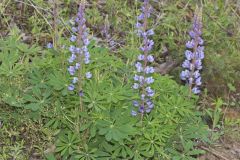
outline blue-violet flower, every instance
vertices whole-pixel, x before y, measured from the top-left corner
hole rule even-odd
[[[204,47],[202,46],[204,42],[202,38],[201,39],[202,31],[202,25],[201,16],[200,16],[196,14],[195,13],[193,25],[191,30],[189,33],[190,38],[191,36],[191,40],[186,43],[186,47],[189,48],[185,51],[185,55],[186,59],[183,63],[182,66],[185,70],[181,72],[180,77],[181,79],[187,83],[188,86],[189,84],[190,91],[194,93],[195,94],[199,94],[200,92],[200,87],[202,83],[201,78],[200,71],[202,68],[202,61],[204,58]]]
[[[140,100],[135,100],[133,101],[133,105],[134,107],[138,107],[137,112],[135,108],[131,113],[133,117],[134,116],[138,115],[140,113],[143,117],[144,113],[150,113],[151,111],[154,107],[154,105],[151,98],[153,97],[155,93],[154,91],[149,85],[153,83],[154,81],[153,77],[150,75],[154,73],[154,68],[151,66],[147,66],[151,63],[154,62],[154,58],[151,54],[150,56],[149,53],[152,49],[154,44],[153,40],[149,39],[149,36],[153,35],[154,33],[153,29],[148,29],[147,27],[148,19],[151,15],[152,9],[151,5],[149,4],[149,0],[144,0],[143,6],[141,8],[141,13],[138,17],[138,21],[136,25],[137,31],[137,35],[141,37],[143,39],[143,43],[141,47],[140,48],[141,54],[137,57],[137,61],[135,65],[137,74],[135,74],[133,78],[135,82],[134,83],[132,87],[134,89],[139,91],[140,95]]]
[[[68,58],[68,62],[72,64],[72,65],[68,67],[68,71],[71,76],[74,76],[71,82],[73,82],[68,86],[68,90],[73,91],[75,88],[75,84],[79,83],[78,85],[80,86],[81,81],[84,77],[82,71],[83,73],[83,68],[85,65],[90,63],[90,54],[87,47],[89,44],[88,34],[87,29],[85,22],[86,22],[85,15],[85,5],[84,3],[80,3],[77,15],[77,19],[76,17],[75,21],[77,24],[77,26],[72,28],[73,35],[71,35],[70,41],[74,44],[69,47],[69,51],[71,52],[71,56]],[[89,79],[93,76],[90,72],[86,72],[85,75],[86,78]],[[79,87],[79,96],[83,95],[82,87]],[[79,73],[76,75],[74,74]]]

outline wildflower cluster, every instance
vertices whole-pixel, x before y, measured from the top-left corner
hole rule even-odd
[[[90,54],[87,47],[89,44],[88,34],[87,29],[85,22],[86,22],[85,15],[84,10],[85,12],[85,7],[84,3],[80,3],[78,11],[76,20],[74,21],[78,24],[77,28],[73,26],[72,30],[74,34],[71,36],[70,41],[76,44],[76,46],[72,45],[69,48],[70,53],[71,51],[71,55],[68,60],[71,65],[68,67],[68,71],[71,76],[73,76],[72,81],[72,82],[68,87],[69,90],[71,91],[75,89],[75,84],[83,78],[82,75],[82,70],[83,66],[90,63]],[[86,72],[85,75],[86,78],[89,79],[93,76],[92,75],[90,72]],[[79,93],[82,92],[80,89]],[[80,48],[78,47],[81,46]],[[78,75],[77,73],[78,70]]]
[[[202,27],[201,16],[200,16],[196,14],[194,17],[194,21],[193,24],[192,29],[189,33],[191,40],[186,43],[186,47],[188,48],[185,52],[185,54],[186,60],[183,62],[182,67],[186,69],[185,70],[181,72],[180,76],[182,80],[186,82],[189,86],[190,90],[195,94],[199,94],[200,92],[200,87],[202,83],[201,78],[200,71],[202,68],[202,61],[204,58],[204,45],[203,47],[204,42],[202,38],[201,39],[202,31]]]
[[[134,89],[139,90],[140,94],[141,94],[140,99],[140,101],[135,100],[133,103],[134,107],[138,107],[138,112],[134,110],[133,109],[131,115],[135,116],[139,113],[143,116],[144,113],[149,113],[153,109],[154,105],[151,99],[154,95],[155,93],[153,89],[150,86],[154,81],[153,77],[150,75],[154,73],[154,68],[148,65],[153,62],[154,62],[154,58],[151,54],[150,56],[149,53],[152,49],[154,44],[153,40],[149,39],[149,36],[153,35],[154,33],[153,29],[148,30],[147,27],[147,21],[151,14],[152,10],[152,8],[149,3],[149,0],[145,0],[141,9],[141,13],[138,17],[138,21],[136,25],[138,35],[142,38],[143,38],[143,44],[140,48],[140,49],[142,53],[138,56],[138,60],[135,65],[137,73],[134,77],[135,82],[132,87]]]

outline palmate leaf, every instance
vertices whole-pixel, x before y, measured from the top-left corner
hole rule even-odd
[[[56,152],[60,152],[61,155],[64,156],[68,157],[69,156],[73,153],[76,152],[77,148],[78,148],[78,144],[80,141],[79,137],[76,134],[69,132],[66,134],[64,134],[60,135],[59,139],[57,140],[56,147]]]
[[[86,90],[83,101],[86,103],[88,108],[91,108],[97,111],[104,110],[108,107],[104,101],[104,99],[101,93],[100,93],[103,89],[104,84],[98,84],[100,83],[94,80],[93,80],[86,85],[86,89],[84,90]]]
[[[8,61],[6,64],[4,61],[0,67],[0,74],[3,75],[7,76],[8,77],[16,77],[23,74],[24,72],[24,66],[23,64],[15,63],[17,64],[12,63],[11,65]]]
[[[49,77],[45,75],[48,75],[43,71],[39,69],[33,69],[29,74],[29,81],[31,84],[40,88],[47,88],[46,81],[47,83],[48,78]]]
[[[0,90],[2,94],[2,98],[3,102],[4,102],[9,105],[15,107],[23,107],[23,104],[27,101],[25,101],[21,92],[17,87],[13,87],[13,86],[10,88],[6,86],[2,87],[1,86]]]
[[[18,33],[16,32],[20,31],[16,26],[9,32],[11,32],[10,34],[11,36],[6,37],[8,38],[2,39],[0,41],[0,50],[4,52],[8,52],[8,51],[12,53],[16,53],[14,52],[18,51],[17,46],[22,42],[18,41],[21,39],[21,35]]]
[[[31,103],[24,106],[25,109],[29,109],[33,111],[37,111],[37,110],[41,109],[41,105],[38,103]]]
[[[172,120],[177,122],[177,119],[173,117],[175,116],[182,117],[187,116],[189,117],[194,114],[193,113],[192,110],[194,106],[189,102],[183,99],[182,97],[178,96],[174,96],[170,95],[170,96],[163,95],[162,97],[161,95],[161,102],[160,100],[159,104],[165,111],[169,113],[169,117],[167,118],[172,119],[170,118],[174,119]],[[166,115],[165,113],[164,115]]]
[[[39,47],[35,44],[31,45],[33,46],[28,46],[28,45],[24,43],[19,43],[21,44],[17,45],[17,48],[26,55],[35,55],[41,51],[41,48]]]
[[[36,111],[48,106],[51,104],[51,100],[50,95],[53,93],[49,90],[45,90],[47,89],[41,90],[41,89],[37,87],[33,87],[32,90],[33,91],[28,92],[23,96],[25,97],[23,97],[26,102],[26,105],[25,103],[24,108],[34,110],[32,111]]]
[[[123,86],[122,86],[119,82],[117,86],[110,85],[112,86],[107,87],[104,91],[104,100],[105,98],[107,102],[111,104],[111,103],[115,103],[125,100],[127,100],[129,96],[130,97],[129,93],[130,94],[132,90],[129,90],[127,87]]]
[[[90,66],[91,69],[98,70],[104,73],[105,74],[109,74],[113,75],[112,73],[118,69],[122,68],[123,65],[126,65],[121,61],[119,61],[118,57],[117,57],[113,55],[110,56],[109,53],[109,49],[105,48],[97,47],[93,47],[89,49],[89,52],[93,55],[95,55],[91,58],[92,60],[92,62]]]
[[[19,75],[23,74],[24,70],[24,66],[23,59],[22,60],[20,54],[20,53],[18,49],[16,49],[16,46],[8,47],[10,48],[6,47],[10,44],[5,44],[5,40],[4,42],[1,42],[6,45],[0,45],[0,59],[1,63],[0,68],[0,74],[4,75],[8,77],[15,77]],[[8,38],[7,40],[9,40]],[[19,60],[21,59],[21,61]]]
[[[24,73],[23,68],[24,70],[24,64],[21,64],[17,62],[19,58],[19,57],[16,53],[12,54],[6,53],[1,53],[0,56],[0,60],[2,63],[0,66],[0,75],[4,75],[8,77],[16,77],[23,74]]]
[[[38,101],[34,96],[27,94],[28,95],[24,95],[24,99],[27,101],[34,102],[38,102]]]
[[[86,94],[86,96],[84,98],[84,103],[85,101],[88,105],[87,106],[88,108],[92,108],[98,111],[103,110],[105,110],[104,104],[105,104],[103,100],[104,100],[98,93],[94,92],[91,93],[93,94]]]
[[[86,145],[85,144],[84,151],[80,151],[75,154],[77,155],[73,157],[76,159],[83,160],[96,160],[96,158],[100,155],[96,155],[96,153],[98,149],[96,148],[88,149],[90,148]]]
[[[144,133],[143,137],[142,135],[139,141],[139,150],[142,152],[140,153],[146,157],[150,157],[149,158],[154,156],[155,153],[158,152],[159,149],[163,147],[164,143],[161,136],[162,133],[151,131],[153,132],[144,132]]]
[[[132,158],[134,154],[133,153],[132,149],[128,146],[126,142],[122,144],[116,143],[113,147],[113,148],[112,158],[125,158],[129,157],[127,158]]]
[[[49,153],[51,154],[46,155],[46,160],[56,160],[55,156],[53,155],[55,154]]]
[[[67,89],[67,85],[68,86],[70,82],[68,80],[66,75],[62,75],[64,74],[59,71],[53,71],[55,72],[49,75],[49,79],[48,84],[52,86],[53,86],[54,89],[59,91],[60,90]]]
[[[188,152],[189,157],[190,156],[194,156],[203,154],[206,152],[203,150],[198,149],[194,149]]]
[[[124,116],[119,116],[122,114],[119,113],[122,111],[120,110],[116,111],[114,111],[120,114],[118,116],[114,116],[114,113],[112,116],[111,120],[108,119],[104,120],[98,120],[97,122],[97,126],[99,135],[104,135],[104,136],[108,142],[109,141],[114,140],[119,142],[124,140],[125,139],[129,138],[128,137],[133,135],[136,134],[136,130],[133,126],[133,123],[129,123],[130,117],[129,113],[128,116],[129,114],[129,118],[123,115]]]
[[[141,151],[140,151],[137,149],[134,150],[133,160],[144,160],[145,158],[141,155]]]
[[[194,123],[195,125],[190,124],[186,124],[186,126],[183,126],[183,132],[182,134],[185,139],[201,139],[203,141],[208,142],[210,141],[208,137],[209,136],[208,127],[207,125],[199,124],[199,122],[193,120],[191,121],[196,123]]]

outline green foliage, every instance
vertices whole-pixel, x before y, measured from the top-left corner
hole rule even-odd
[[[43,121],[45,124],[42,132],[51,139],[56,138],[56,148],[50,159],[60,156],[64,159],[134,159],[139,160],[149,158],[171,159],[171,157],[177,157],[183,154],[185,158],[192,159],[194,155],[198,155],[203,152],[195,148],[197,145],[196,140],[208,142],[206,129],[199,119],[201,115],[194,108],[198,97],[188,98],[188,88],[179,85],[167,76],[154,75],[155,82],[153,86],[157,93],[154,99],[155,107],[151,114],[144,116],[142,123],[140,119],[130,116],[132,105],[131,99],[138,96],[131,88],[131,78],[134,74],[133,69],[130,64],[126,65],[122,60],[115,56],[109,54],[109,50],[105,48],[97,47],[93,41],[89,47],[93,62],[89,65],[89,69],[93,71],[93,80],[84,82],[84,93],[83,102],[86,107],[83,113],[76,112],[76,108],[79,104],[77,93],[71,93],[66,89],[70,79],[66,71],[62,70],[61,56],[54,57],[54,50],[46,50],[48,55],[43,56],[41,61],[37,55],[30,55],[33,57],[31,63],[25,63],[25,66],[19,74],[15,74],[11,78],[6,74],[2,76],[4,82],[0,84],[2,89],[1,96],[2,103],[12,107],[16,107],[24,109],[30,113],[29,117],[35,120]],[[80,132],[76,132],[75,128],[79,124],[76,120],[79,115],[84,121],[80,126]],[[14,61],[9,61],[9,64],[14,65],[22,58],[20,53]],[[6,86],[3,84],[10,80],[13,85]],[[16,52],[7,52],[7,55],[14,56]],[[19,79],[22,79],[17,86],[14,82]],[[181,144],[174,143],[181,139]],[[26,51],[21,54],[27,56]],[[201,128],[205,128],[204,132]],[[182,132],[182,136],[178,134]]]
[[[123,141],[125,139],[129,139],[128,135],[129,136],[132,136],[136,134],[136,131],[134,127],[133,128],[133,124],[129,123],[131,119],[129,119],[129,115],[130,114],[123,111],[117,109],[113,111],[111,112],[113,113],[108,113],[104,114],[104,119],[102,120],[98,120],[96,124],[97,124],[98,132],[99,135],[103,135],[107,141],[111,142],[113,140],[119,142]],[[128,116],[126,116],[127,114]]]
[[[233,120],[230,116],[229,118],[225,118],[224,121],[224,129],[223,127],[224,131],[223,129],[224,135],[227,137],[225,138],[230,138],[230,140],[237,141],[239,141],[240,140],[239,136],[240,138],[240,130],[237,129],[240,127],[240,118],[234,119]]]
[[[225,104],[221,98],[219,98],[213,103],[214,107],[215,108],[209,108],[205,110],[206,114],[206,116],[210,119],[211,123],[211,137],[210,137],[213,142],[217,140],[223,133],[222,131],[218,132],[215,132],[218,130],[222,128],[223,127],[221,121],[222,123],[222,115],[223,117],[222,109],[221,107]]]
[[[19,31],[15,28],[14,27],[11,34],[15,35],[5,39],[0,41],[0,47],[1,53],[0,58],[1,64],[0,71],[0,75],[9,79],[16,78],[16,77],[24,74],[24,67],[26,58],[23,57],[24,51],[23,53],[21,49],[18,49],[21,43],[20,44],[18,40],[22,37],[16,36],[16,35]]]
[[[183,147],[183,151],[182,152],[178,152],[174,150],[170,150],[170,151],[173,155],[172,159],[175,160],[193,160],[196,159],[192,157],[198,155],[205,153],[203,150],[198,149],[194,149],[194,142],[190,141],[184,142],[183,140],[181,143]]]
[[[61,156],[65,157],[69,157],[68,156],[73,154],[76,149],[77,151],[78,145],[78,144],[80,141],[80,140],[76,134],[68,133],[66,134],[62,134],[64,135],[59,136],[59,139],[57,143],[56,144],[56,152],[60,152]]]
[[[2,151],[0,151],[0,158],[4,160],[7,159],[11,159],[9,158],[19,160],[26,158],[25,156],[24,158],[24,152],[23,154],[24,150],[23,152],[24,148],[24,143],[22,140],[19,144],[18,142],[13,146],[8,147],[4,146],[2,149]]]
[[[220,111],[222,111],[221,108],[223,104],[223,103],[222,99],[217,99],[215,103],[214,104],[214,109],[210,109],[206,110],[207,115],[211,118],[212,122],[212,128],[215,129],[216,127],[220,127],[216,125],[218,125],[219,124],[222,112]]]
[[[51,102],[51,97],[50,99],[51,93],[51,91],[47,90],[46,91],[42,91],[38,88],[37,87],[33,87],[31,91],[32,92],[30,92],[25,95],[24,94],[24,98],[27,104],[24,106],[26,109],[30,109],[34,111],[42,109],[44,107],[49,106]]]
[[[207,109],[205,113],[211,120],[212,124],[210,133],[208,126],[202,122],[203,113],[196,110],[199,100],[198,96],[189,97],[187,88],[178,84],[174,80],[179,79],[179,66],[170,74],[175,76],[161,76],[157,72],[154,76],[155,82],[151,87],[157,92],[153,99],[155,106],[152,112],[141,119],[130,115],[132,107],[132,100],[138,97],[131,87],[134,70],[133,64],[138,53],[139,40],[135,37],[134,28],[139,5],[138,1],[122,0],[124,1],[107,0],[105,5],[96,0],[90,2],[86,13],[88,25],[94,33],[89,48],[92,63],[88,65],[88,69],[93,73],[93,78],[83,82],[83,95],[84,110],[79,112],[79,98],[77,92],[70,92],[66,89],[71,80],[67,72],[67,63],[69,42],[68,41],[70,25],[69,17],[73,17],[77,10],[75,1],[66,0],[59,4],[59,18],[57,34],[53,29],[52,4],[41,0],[29,2],[16,16],[16,20],[22,11],[26,14],[17,24],[21,30],[16,27],[12,27],[11,18],[5,17],[9,13],[5,11],[15,9],[17,2],[12,2],[0,4],[0,12],[5,20],[0,22],[5,27],[9,23],[11,27],[9,35],[0,39],[0,122],[0,140],[0,159],[34,159],[35,152],[42,159],[52,160],[56,159],[87,160],[134,159],[132,160],[159,159],[191,160],[204,153],[198,146],[202,143],[210,143],[220,137],[215,130],[220,128],[222,99],[217,99],[215,109]],[[221,96],[225,94],[224,88],[227,94],[238,92],[237,82],[239,82],[239,33],[237,29],[238,17],[235,12],[235,5],[232,0],[227,4],[222,1],[204,1],[203,8],[204,31],[203,36],[205,40],[206,58],[203,72],[204,84],[213,95]],[[187,31],[190,27],[194,8],[196,4],[195,1],[187,1],[178,0],[174,1],[151,2],[154,8],[154,20],[150,22],[156,33],[154,37],[155,45],[153,53],[158,63],[170,60],[175,60],[180,63],[182,62],[185,43],[188,39]],[[111,41],[115,42],[116,46],[103,47],[100,33],[102,29],[104,20],[109,22],[110,26]],[[40,47],[51,41],[57,35],[58,39],[57,45],[53,50]],[[25,39],[31,33],[30,40]],[[26,151],[30,145],[31,152]],[[14,119],[14,124],[9,123]]]

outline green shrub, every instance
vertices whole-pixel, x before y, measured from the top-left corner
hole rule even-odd
[[[191,158],[203,152],[196,149],[198,140],[203,141],[207,141],[207,128],[201,121],[200,114],[196,110],[197,97],[189,98],[187,88],[179,85],[167,76],[154,75],[155,80],[154,87],[157,95],[154,98],[155,108],[151,114],[145,116],[142,122],[139,118],[131,116],[132,100],[138,96],[131,88],[130,84],[134,72],[130,64],[126,65],[122,59],[110,54],[107,48],[98,47],[93,41],[89,47],[93,62],[89,67],[93,74],[93,79],[88,83],[84,83],[84,100],[85,112],[81,113],[76,112],[76,108],[79,104],[78,96],[66,90],[70,78],[62,67],[66,69],[66,64],[62,62],[62,56],[68,58],[63,48],[60,56],[56,56],[54,49],[43,50],[48,54],[40,56],[35,52],[36,48],[28,49],[31,51],[22,50],[13,46],[2,46],[1,51],[1,60],[0,71],[2,82],[0,87],[2,91],[0,95],[3,104],[26,111],[31,114],[30,118],[40,121],[45,124],[44,128],[41,132],[46,133],[56,132],[56,148],[55,153],[56,157],[60,156],[64,159],[142,159],[151,158],[170,159],[173,157],[181,158],[184,154],[184,159]],[[11,36],[1,41],[5,43],[11,40],[10,44],[16,43],[17,46],[24,46],[25,44]],[[80,133],[76,133],[76,117],[80,115],[83,120],[80,126]],[[8,65],[7,69],[13,69],[20,63],[24,64],[12,74],[4,71],[4,67]],[[6,62],[4,58],[11,59]],[[49,136],[54,137],[51,133]]]

